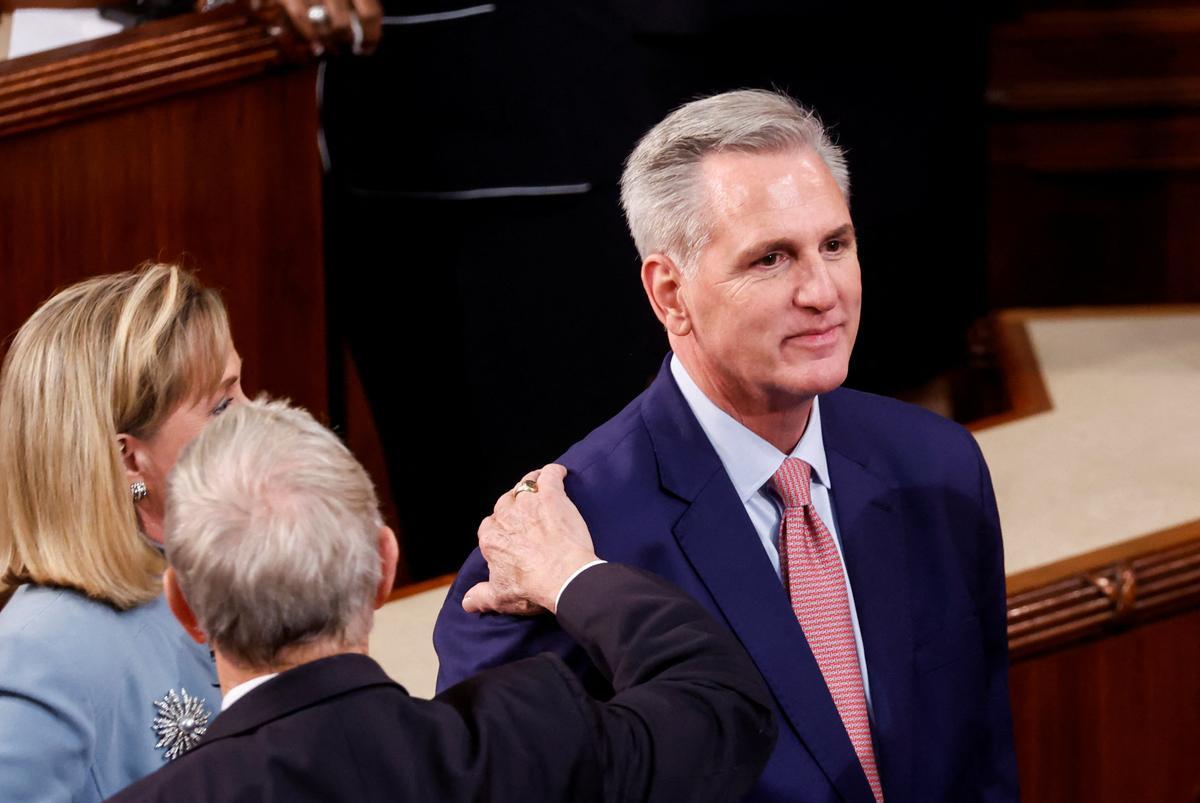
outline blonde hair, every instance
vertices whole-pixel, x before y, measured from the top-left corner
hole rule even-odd
[[[163,559],[141,534],[117,440],[121,432],[148,439],[179,404],[217,389],[232,345],[226,309],[216,291],[202,287],[194,275],[175,265],[147,264],[135,271],[94,277],[62,290],[42,305],[16,334],[0,371],[0,574],[0,597],[22,582],[70,587],[123,609],[147,602],[159,594]]]
[[[164,530],[166,551],[181,588],[209,641],[235,662],[247,667],[271,667],[291,647],[329,640],[343,647],[366,641],[372,623],[373,601],[381,573],[378,539],[382,523],[371,478],[338,438],[302,409],[262,398],[233,408],[214,421],[184,451],[170,477]]]

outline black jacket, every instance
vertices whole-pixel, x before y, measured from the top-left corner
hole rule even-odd
[[[369,658],[355,654],[334,656],[297,667],[260,686],[219,716],[196,749],[113,798],[118,801],[455,801],[730,801],[747,792],[770,754],[775,735],[767,694],[756,670],[734,638],[697,605],[665,582],[620,565],[606,564],[585,571],[568,586],[559,604],[558,619],[612,679],[615,695],[607,704],[592,699],[558,657],[544,654],[486,672],[449,689],[431,701],[412,698]]]

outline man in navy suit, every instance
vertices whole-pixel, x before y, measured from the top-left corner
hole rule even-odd
[[[845,159],[812,114],[782,94],[741,90],[686,104],[650,131],[631,154],[622,181],[622,203],[642,261],[642,284],[673,350],[650,389],[565,454],[568,493],[588,522],[599,556],[648,568],[680,585],[728,625],[741,640],[772,691],[781,727],[775,753],[749,799],[767,801],[1006,801],[1018,798],[1008,696],[1003,557],[997,512],[986,466],[972,436],[950,422],[902,403],[841,388],[859,322],[861,287]],[[581,649],[549,618],[467,617],[459,606],[463,593],[487,574],[477,552],[467,560],[442,611],[435,634],[443,687],[485,667],[548,650],[558,653],[597,691],[604,686]],[[936,220],[917,244],[939,260]]]
[[[391,592],[398,549],[392,533],[381,525],[371,480],[340,441],[305,412],[279,403],[251,402],[226,412],[190,447],[173,472],[167,522],[165,591],[172,610],[195,640],[211,643],[224,696],[222,712],[205,730],[186,711],[163,710],[161,720],[189,751],[114,797],[117,801],[655,801],[700,800],[721,803],[748,790],[770,754],[776,733],[766,691],[738,642],[693,601],[657,577],[596,559],[585,523],[565,495],[562,466],[547,466],[502,498],[479,532],[492,575],[470,594],[470,610],[514,613],[545,608],[605,667],[616,693],[608,703],[591,698],[557,656],[538,656],[473,678],[430,700],[413,699],[365,654],[373,611]],[[696,760],[711,767],[698,774]]]

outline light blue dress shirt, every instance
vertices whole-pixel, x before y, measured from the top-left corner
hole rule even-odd
[[[831,534],[841,559],[856,647],[869,716],[874,720],[865,657],[852,589],[845,571],[843,552],[832,503],[832,489],[821,432],[819,398],[814,398],[805,432],[790,455],[786,455],[722,410],[701,391],[676,356],[672,356],[670,370],[685,399],[722,463],[776,573],[782,582],[779,560],[779,536],[783,510],[782,503],[768,483],[787,457],[799,458],[811,466],[811,499],[816,512]]]
[[[209,650],[191,640],[172,615],[162,595],[147,604],[123,612],[71,590],[23,584],[0,612],[0,800],[30,802],[100,801],[163,765],[165,749],[154,747],[159,738],[152,725],[157,713],[154,704],[172,690],[202,698],[211,719],[219,712],[220,694]]]

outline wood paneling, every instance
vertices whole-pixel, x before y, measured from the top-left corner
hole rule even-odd
[[[1014,663],[1009,674],[1022,797],[1027,803],[1143,803],[1196,803],[1200,795],[1200,675],[1200,609],[1187,612]]]
[[[992,308],[1200,301],[1200,234],[1193,222],[1200,213],[1200,7],[1176,2],[1172,7],[1064,9],[1029,12],[991,31],[987,97],[989,108],[988,292]]]
[[[1200,100],[1200,8],[1157,8],[1148,9],[1082,10],[1047,11],[1025,14],[1015,22],[993,28],[989,64],[988,102],[992,107],[1012,111],[1110,110],[1197,106]]]
[[[186,15],[89,42],[30,55],[0,65],[0,135],[76,119],[104,110],[130,106],[261,73],[290,59],[302,58],[294,42],[273,22],[231,6],[204,15]]]
[[[326,421],[330,405],[322,196],[315,63],[282,23],[280,7],[240,4],[148,24],[118,35],[0,63],[0,338],[6,338],[54,291],[89,275],[129,269],[146,260],[182,261],[223,292],[243,361],[243,384],[249,394],[261,391],[292,399]],[[337,373],[337,394],[350,397],[352,420],[339,421],[352,448],[374,476],[385,514],[393,524],[396,517],[377,436],[356,375]],[[398,581],[408,578],[402,550]]]
[[[322,415],[328,404],[320,167],[316,138],[315,66],[276,69],[285,57],[264,22],[231,8],[209,15],[195,15],[154,24],[111,38],[18,59],[0,65],[0,326],[0,337],[7,337],[55,290],[89,275],[129,269],[147,259],[182,260],[198,270],[204,281],[222,289],[231,314],[248,392],[264,389],[289,397]]]

